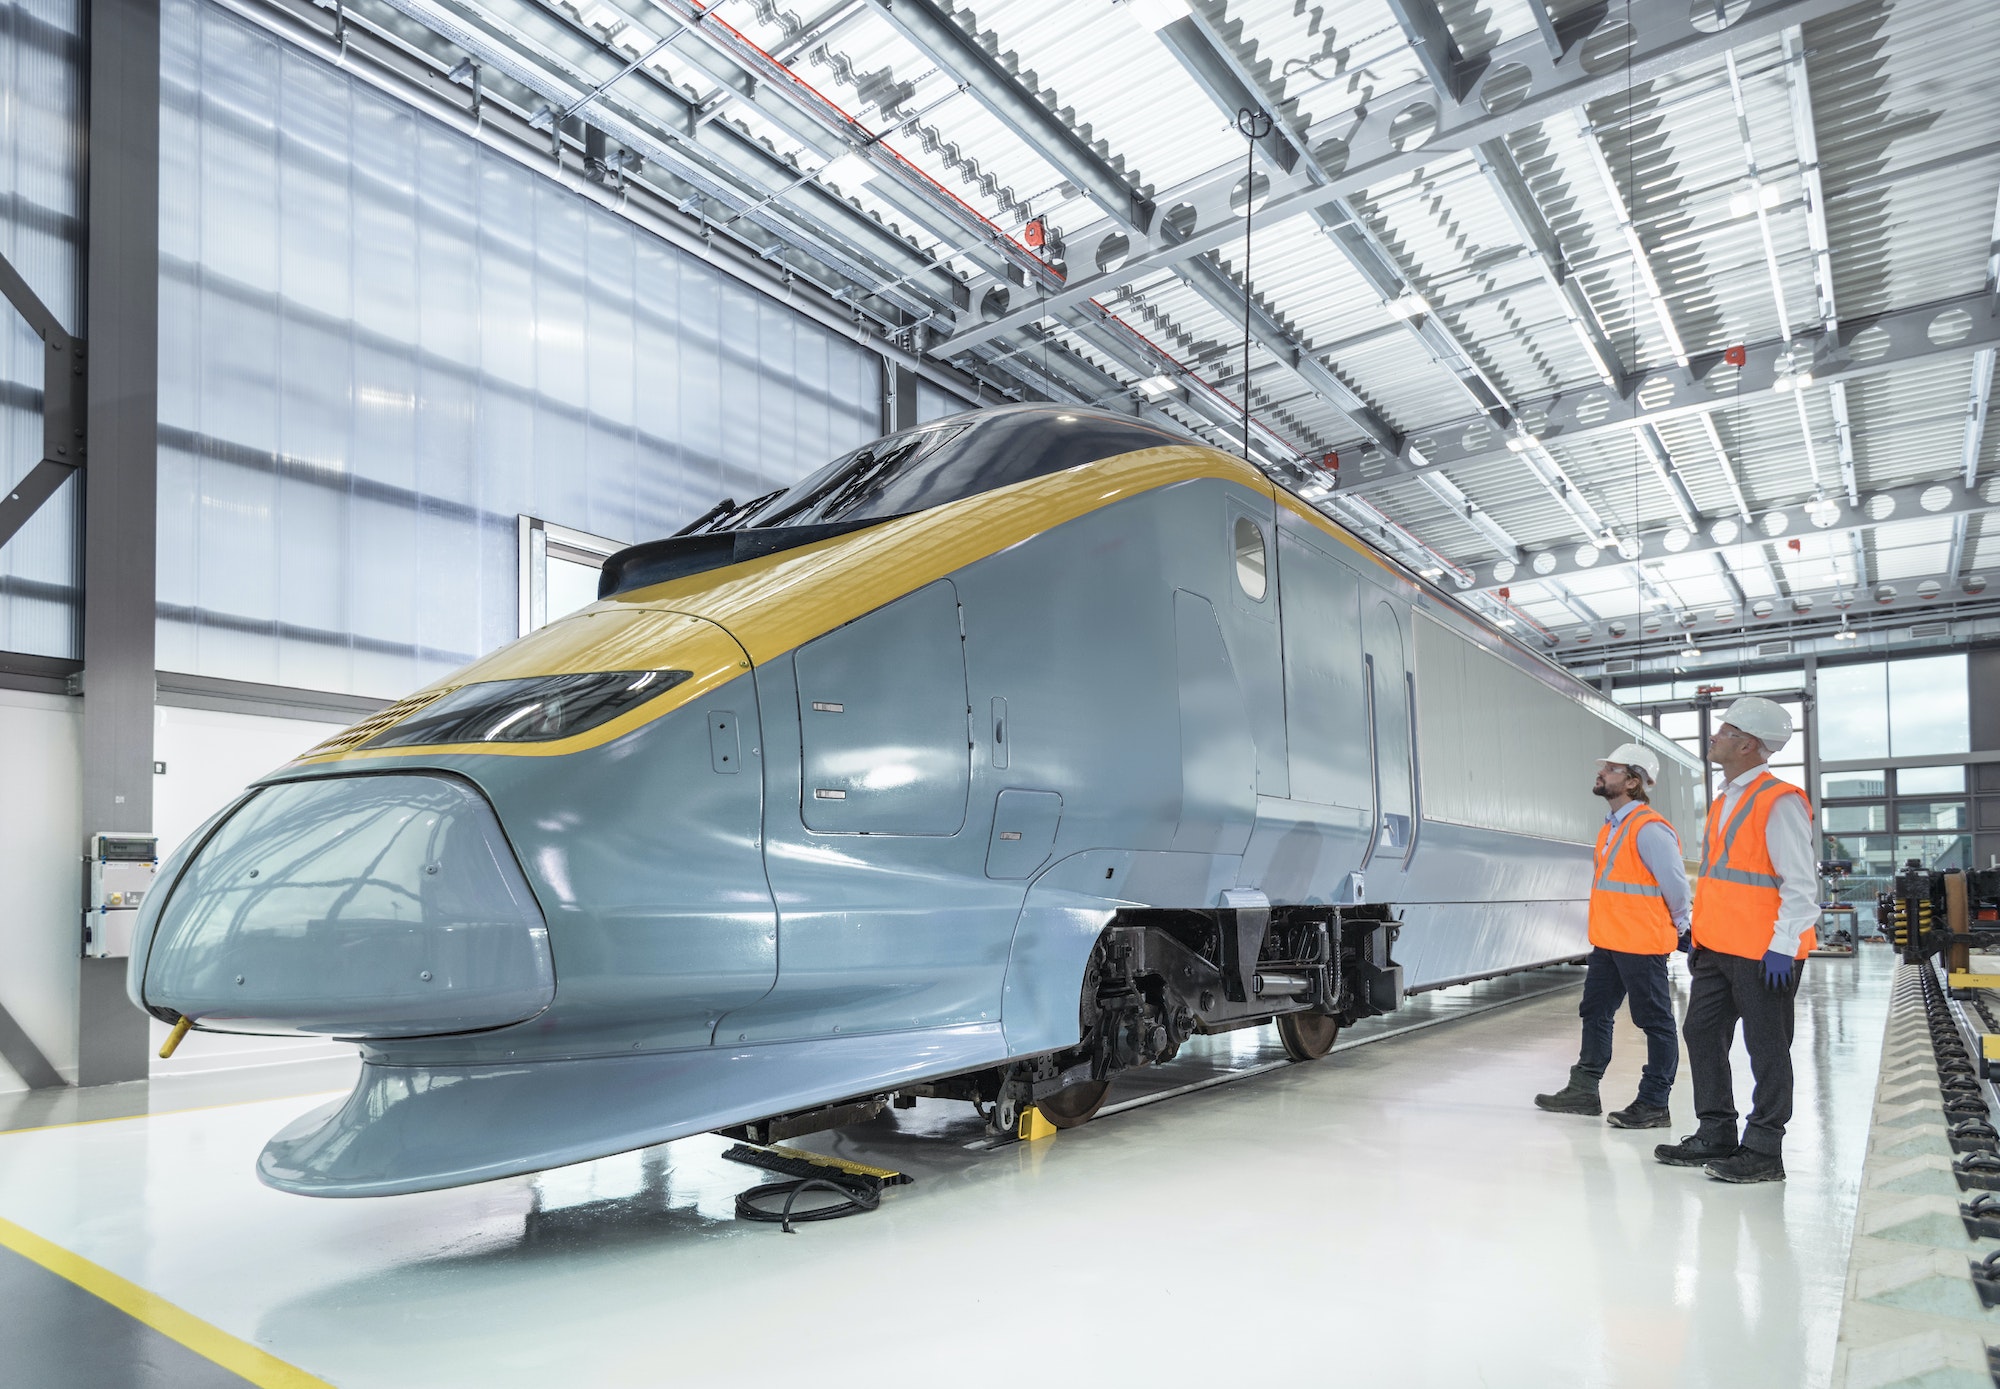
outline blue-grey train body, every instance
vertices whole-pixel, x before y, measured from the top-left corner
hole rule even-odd
[[[1690,839],[1696,770],[1678,747],[1375,555],[1233,459],[1087,509],[895,594],[877,608],[771,656],[743,638],[738,673],[610,740],[554,756],[505,755],[471,746],[302,761],[273,774],[185,844],[145,910],[129,978],[135,1003],[216,1030],[291,1031],[356,1039],[366,1062],[354,1094],[302,1118],[270,1141],[257,1168],[269,1185],[320,1197],[393,1194],[523,1173],[1077,1047],[1086,970],[1107,926],[1154,912],[1393,904],[1402,921],[1396,955],[1411,990],[1581,955],[1597,808],[1589,793],[1593,759],[1624,740],[1655,746],[1665,766],[1659,805]],[[388,917],[343,921],[286,874],[290,850],[416,816],[450,828]],[[615,600],[563,620],[574,625],[624,620]],[[355,879],[399,873],[388,846]],[[1066,485],[1118,466],[1116,458],[1065,472]],[[440,906],[440,862],[460,901]]]

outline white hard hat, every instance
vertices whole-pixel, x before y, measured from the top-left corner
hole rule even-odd
[[[1636,743],[1627,743],[1621,745],[1599,760],[1601,765],[1613,765],[1621,768],[1636,767],[1643,772],[1646,784],[1652,785],[1657,783],[1660,767],[1657,755],[1649,749]]]
[[[1788,742],[1793,732],[1793,723],[1789,714],[1780,704],[1754,695],[1737,699],[1724,713],[1721,722],[1758,739],[1769,752],[1777,752]]]

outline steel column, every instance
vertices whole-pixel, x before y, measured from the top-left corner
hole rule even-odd
[[[160,30],[160,0],[93,0],[89,10],[89,80],[86,290],[86,332],[94,347],[86,399],[92,465],[85,471],[82,801],[86,832],[151,833],[155,662]],[[78,1079],[83,1086],[141,1079],[147,1075],[147,1019],[124,996],[125,960],[80,960]],[[49,925],[80,941],[80,922],[73,920]]]

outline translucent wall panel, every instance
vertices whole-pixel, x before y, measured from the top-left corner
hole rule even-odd
[[[518,627],[518,514],[629,542],[667,535],[726,495],[743,500],[789,482],[880,432],[877,359],[550,181],[198,0],[167,0],[162,126],[162,408],[159,664],[167,670],[339,691],[393,696],[515,636]]]
[[[83,61],[81,0],[21,0],[0,4],[0,189],[0,249],[66,328],[81,329],[81,173]],[[0,551],[0,650],[73,658],[78,652],[78,483],[65,484]],[[0,299],[0,494],[6,491],[41,460],[41,393],[44,346],[10,305]]]

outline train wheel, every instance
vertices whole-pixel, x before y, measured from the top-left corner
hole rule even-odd
[[[1282,1015],[1277,1019],[1278,1032],[1287,1055],[1295,1061],[1307,1061],[1323,1057],[1332,1049],[1340,1027],[1338,1019],[1323,1014],[1302,1012]]]
[[[1084,1081],[1067,1087],[1036,1102],[1044,1117],[1059,1130],[1080,1126],[1093,1117],[1103,1103],[1109,1090],[1109,1081]]]

